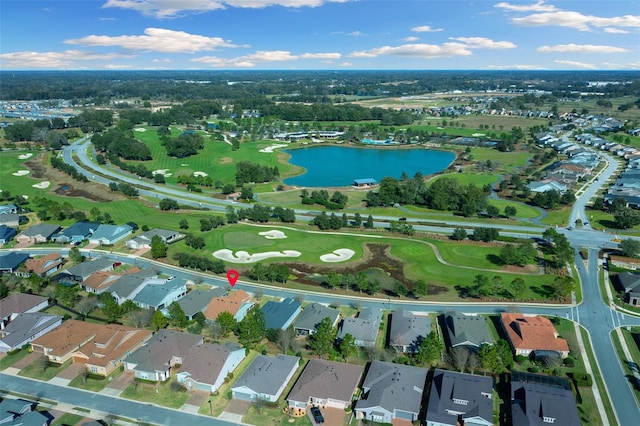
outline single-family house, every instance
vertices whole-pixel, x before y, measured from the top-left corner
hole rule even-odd
[[[298,316],[294,323],[294,330],[299,335],[307,335],[315,333],[317,325],[325,318],[329,318],[333,327],[337,326],[340,316],[339,310],[321,305],[317,303],[312,303],[307,305]]]
[[[49,276],[60,269],[64,263],[63,257],[58,253],[50,253],[40,257],[27,259],[24,265],[29,274],[35,274],[41,277]]]
[[[341,409],[345,409],[350,406],[354,394],[360,382],[364,370],[362,366],[319,359],[310,359],[286,398],[291,415],[305,414],[308,406],[316,406],[321,408],[330,407]]]
[[[451,348],[464,347],[473,351],[477,351],[483,344],[493,344],[493,340],[490,335],[488,326],[485,317],[477,315],[467,315],[451,311],[444,314],[444,322],[446,335]]]
[[[624,292],[624,301],[629,304],[635,306],[640,305],[640,274],[638,274],[627,272],[622,272],[617,275],[619,283],[622,288]]]
[[[136,296],[132,299],[135,304],[143,309],[164,310],[173,302],[178,300],[187,293],[187,289],[186,282],[182,279],[178,279],[174,278],[169,280],[159,279],[148,279],[145,283],[145,285]]]
[[[492,399],[493,389],[493,383],[490,377],[474,375],[444,370],[436,369],[432,378],[426,413],[426,426],[456,426],[460,425],[493,426],[493,403]]]
[[[125,245],[129,249],[134,250],[147,249],[151,249],[151,241],[154,236],[159,236],[162,241],[167,244],[171,244],[177,240],[182,236],[179,232],[155,228],[154,228],[126,241]]]
[[[574,397],[568,379],[525,373],[511,372],[511,410],[512,426],[544,426],[552,424],[566,426],[580,426],[581,422]]]
[[[32,313],[40,311],[48,307],[48,298],[41,296],[31,294],[19,293],[13,293],[3,299],[0,299],[0,316],[1,314],[0,330],[2,329],[20,314],[25,313]]]
[[[274,357],[263,355],[258,355],[247,368],[244,373],[240,376],[231,389],[233,398],[246,401],[254,401],[277,402],[289,382],[299,367],[300,357],[292,356],[280,354]]]
[[[4,353],[21,348],[33,340],[47,333],[62,324],[62,317],[55,315],[34,312],[32,313],[20,313],[14,320],[1,330],[0,349],[0,353]]]
[[[20,223],[20,216],[19,214],[9,213],[10,214],[6,214],[0,215],[0,225],[3,225],[11,227],[18,227]]]
[[[4,225],[0,225],[0,245],[8,243],[13,237],[17,235],[17,229]]]
[[[567,191],[567,186],[554,180],[549,179],[545,179],[541,181],[530,182],[527,186],[532,192],[538,193],[542,193],[553,190],[557,191],[563,194]]]
[[[28,254],[20,252],[7,252],[9,253],[0,254],[0,275],[6,273],[11,274],[17,271],[21,264],[25,262],[29,258]]]
[[[80,284],[83,290],[90,293],[101,294],[109,289],[121,276],[108,271],[97,271],[92,274]]]
[[[63,244],[70,243],[79,243],[89,238],[101,224],[99,222],[79,221],[51,237],[55,242]]]
[[[71,359],[76,363],[85,364],[88,371],[94,374],[107,376],[120,367],[126,357],[147,342],[151,337],[151,331],[114,324],[106,325],[86,322],[70,319],[45,335],[33,340],[30,344],[33,351],[45,354],[51,362],[62,364]]]
[[[21,399],[8,398],[3,399],[0,403],[0,424],[7,426],[47,426],[49,423],[49,418],[40,412],[34,409],[36,404],[30,401],[26,401]]]
[[[102,246],[110,246],[123,239],[133,232],[133,228],[129,224],[120,225],[100,224],[89,238],[89,243]]]
[[[222,296],[228,291],[221,287],[212,287],[209,289],[195,289],[190,291],[178,300],[178,303],[189,320],[192,320],[198,312],[204,312],[208,304],[213,298]]]
[[[359,312],[357,317],[352,317],[344,318],[338,329],[337,340],[341,341],[345,335],[349,334],[354,338],[356,346],[371,347],[375,346],[376,341],[382,317],[382,312],[376,308],[366,308]]]
[[[180,371],[176,374],[176,378],[179,383],[183,383],[189,390],[196,391],[205,391],[211,393],[216,392],[223,383],[226,377],[235,370],[246,356],[246,350],[242,347],[229,344],[225,345],[213,343],[203,343],[190,347],[180,367]]]
[[[287,329],[301,312],[301,303],[291,298],[286,298],[280,301],[269,301],[266,303],[261,308],[265,318],[266,329],[283,330]]]
[[[151,283],[162,284],[168,281],[168,279],[162,278],[163,279],[157,278],[157,275],[149,269],[144,269],[136,272],[122,275],[119,279],[109,286],[108,290],[118,304],[120,305],[129,299],[133,301],[146,285]]]
[[[417,315],[410,311],[402,309],[393,312],[391,315],[389,337],[389,345],[398,352],[405,353],[415,353],[418,349],[420,342],[431,332],[431,321],[427,315]]]
[[[7,204],[5,205],[0,205],[0,215],[11,214],[16,214],[18,213],[18,209],[16,205],[14,204]]]
[[[569,353],[569,348],[566,340],[558,337],[559,335],[550,320],[542,316],[516,313],[501,313],[501,324],[507,335],[510,344],[516,356],[519,355],[528,356],[531,354],[540,356],[555,352],[563,358],[567,357]]]
[[[204,312],[205,318],[212,320],[216,320],[219,314],[225,312],[232,314],[237,321],[241,321],[246,315],[249,310],[254,304],[249,294],[242,290],[231,291],[227,296],[212,298]]]
[[[395,419],[403,419],[412,422],[417,420],[420,412],[428,371],[424,368],[379,361],[372,361],[368,370],[362,386],[362,393],[355,406],[356,418],[382,423],[391,423]]]
[[[202,336],[189,333],[161,329],[144,345],[128,356],[125,361],[125,370],[133,371],[136,378],[153,381],[165,381],[170,377],[171,369],[176,365],[182,365],[191,347],[202,344],[204,340]]]
[[[17,236],[16,239],[17,242],[22,244],[37,243],[45,243],[51,240],[54,235],[61,229],[61,226],[57,224],[49,224],[41,223],[32,226],[26,229]]]
[[[103,256],[92,260],[85,261],[60,271],[56,276],[56,280],[63,282],[70,282],[68,283],[76,282],[80,283],[87,279],[91,275],[95,272],[100,271],[111,271],[114,267],[114,262]]]
[[[378,184],[378,183],[375,179],[371,178],[364,178],[362,179],[355,179],[353,183],[353,186],[360,188],[366,188],[374,186]]]

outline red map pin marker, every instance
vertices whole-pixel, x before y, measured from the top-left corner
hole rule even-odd
[[[227,273],[227,278],[231,286],[233,287],[236,283],[239,277],[239,275],[238,271],[234,270],[229,270]]]

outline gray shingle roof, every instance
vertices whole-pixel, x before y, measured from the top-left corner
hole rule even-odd
[[[126,360],[127,363],[136,364],[135,370],[147,372],[166,371],[169,367],[169,363],[173,357],[184,358],[192,347],[202,342],[203,338],[202,336],[187,333],[161,329],[150,339],[148,343],[131,354]]]
[[[113,267],[114,261],[110,260],[105,257],[100,257],[100,258],[93,260],[80,263],[60,272],[60,274],[65,275],[69,275],[77,277],[82,277],[82,279],[85,279],[95,272],[109,269]]]
[[[232,389],[245,386],[258,394],[275,395],[279,390],[293,369],[297,369],[300,358],[299,357],[280,354],[275,357],[271,357],[263,355],[258,355],[234,384]]]
[[[460,345],[465,345],[479,347],[483,344],[492,344],[493,340],[490,335],[488,327],[486,322],[486,318],[482,316],[469,316],[455,312],[447,312],[444,317],[445,327],[447,333],[452,347]]]
[[[350,401],[363,373],[363,367],[358,365],[342,363],[317,359],[310,359],[302,373],[287,396],[287,400],[292,401],[307,402],[310,397],[321,398],[331,398],[338,401]]]
[[[566,426],[580,426],[581,422],[576,406],[576,402],[571,390],[540,383],[511,381],[511,400],[512,424],[516,426],[545,426],[551,424]],[[544,421],[544,418],[553,419],[553,423]],[[529,380],[536,375],[528,375]]]
[[[3,342],[10,347],[13,347],[24,342],[29,338],[46,329],[62,319],[60,316],[47,314],[37,312],[35,313],[22,313],[18,316],[4,328],[3,333],[6,336],[2,338]]]
[[[338,320],[340,313],[337,309],[326,307],[317,303],[313,303],[306,306],[296,320],[294,324],[294,329],[309,330],[315,330],[316,326],[326,317],[330,318],[333,325]]]
[[[356,341],[369,342],[375,342],[377,337],[382,314],[379,309],[365,308],[359,314],[357,318],[345,318],[342,323],[338,331],[337,338],[339,340],[343,338],[347,334],[353,336]]]
[[[41,223],[30,227],[22,232],[20,235],[30,237],[34,237],[40,235],[47,237],[51,237],[54,234],[60,229],[60,225],[56,224],[47,224]]]
[[[398,310],[393,312],[391,320],[390,333],[390,341],[391,345],[418,346],[420,339],[426,337],[431,330],[431,323],[428,316],[417,316],[411,312],[406,310]]]
[[[301,306],[301,304],[292,298],[286,298],[279,302],[273,301],[268,301],[261,309],[264,314],[266,323],[266,329],[273,329],[277,330],[282,328],[291,318]]]
[[[186,355],[184,355],[182,364],[180,368],[180,373],[188,373],[190,378],[201,384],[213,385],[216,381],[221,373],[225,363],[232,352],[242,348],[231,344],[227,345],[222,345],[215,343],[204,343],[193,345],[188,348]]]
[[[480,376],[436,369],[432,380],[426,416],[427,421],[439,422],[445,424],[456,424],[458,414],[450,414],[451,412],[462,413],[462,419],[467,419],[471,417],[479,417],[493,425],[493,403],[491,397],[493,390],[493,383],[490,377]]]
[[[413,413],[419,413],[428,371],[423,368],[378,361],[372,361],[362,386],[363,390],[362,398],[356,402],[356,409],[365,409],[371,407],[381,407],[393,414],[395,409]]]
[[[141,304],[158,308],[165,300],[169,294],[182,291],[186,291],[186,282],[181,279],[176,279],[160,284],[150,283],[146,285],[140,291],[134,298],[133,301]]]

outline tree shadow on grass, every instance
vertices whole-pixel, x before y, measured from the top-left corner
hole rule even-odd
[[[501,257],[495,254],[488,254],[486,257],[487,260],[494,264],[498,266],[504,266],[505,264]]]
[[[551,298],[555,296],[555,291],[551,286],[547,285],[543,285],[541,286],[532,286],[530,287],[533,292],[540,296],[544,298]]]

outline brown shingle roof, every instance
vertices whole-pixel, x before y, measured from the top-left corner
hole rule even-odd
[[[112,284],[121,277],[121,275],[110,273],[112,272],[101,271],[97,271],[90,275],[82,284],[86,287],[91,288],[97,291],[108,288]]]
[[[205,317],[213,320],[217,319],[218,315],[223,312],[228,312],[235,315],[244,303],[249,301],[251,297],[249,294],[242,290],[237,290],[224,297],[217,297],[212,299],[204,312]]]
[[[20,293],[14,293],[0,301],[0,314],[3,317],[9,316],[13,314],[21,313],[33,308],[48,300],[46,297],[36,295]]]
[[[113,324],[103,325],[74,320],[68,320],[59,327],[43,336],[33,341],[32,345],[48,349],[47,355],[53,356],[64,357],[73,352],[84,355],[87,359],[86,363],[98,366],[105,366],[112,360],[116,361],[125,357],[126,353],[133,350],[151,337],[151,331]]]
[[[298,379],[286,399],[292,401],[307,402],[310,397],[319,398],[330,398],[339,401],[349,402],[359,383],[364,370],[362,366],[318,359],[311,359]]]
[[[553,325],[549,319],[541,316],[524,316],[523,314],[511,313],[501,313],[501,319],[509,338],[516,349],[547,350],[562,352],[568,352],[569,348],[566,340],[557,337],[557,333]]]
[[[37,258],[30,258],[25,261],[25,265],[26,269],[40,275],[47,273],[50,270],[62,264],[63,260],[61,256],[57,253],[51,253],[44,256]]]

